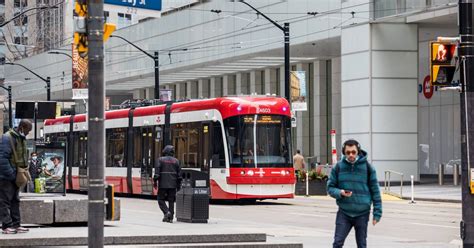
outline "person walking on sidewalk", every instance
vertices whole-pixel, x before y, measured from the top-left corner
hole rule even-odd
[[[176,195],[177,191],[181,188],[181,170],[179,160],[174,157],[174,147],[170,145],[166,145],[162,153],[163,156],[156,160],[155,165],[154,186],[155,189],[158,188],[158,203],[160,208],[164,215],[163,222],[167,222],[172,223],[174,216],[174,204],[176,200]],[[167,206],[165,201],[168,201],[168,206]]]
[[[299,173],[299,172],[304,170],[306,168],[306,164],[304,160],[304,158],[301,154],[301,152],[298,148],[297,151],[295,155],[293,157],[293,165],[295,170],[295,174]]]
[[[17,170],[22,168],[28,170],[28,153],[26,145],[26,137],[32,128],[32,123],[28,120],[21,120],[18,127],[10,130],[1,137],[0,150],[0,220],[2,223],[2,234],[12,234],[28,232],[28,229],[20,226],[21,221],[20,210],[20,203],[19,194],[20,188],[17,184]],[[26,183],[26,181],[21,183]]]
[[[369,164],[367,160],[367,152],[361,149],[360,144],[355,140],[350,139],[344,142],[342,149],[343,155],[341,159],[332,170],[327,185],[327,191],[330,196],[336,199],[336,202],[339,208],[336,219],[336,226],[334,238],[333,248],[343,247],[344,241],[352,228],[354,226],[357,245],[358,248],[363,248],[367,247],[367,231],[371,206],[373,203],[373,219],[372,224],[375,225],[379,222],[382,215],[382,204],[379,186],[374,167]]]

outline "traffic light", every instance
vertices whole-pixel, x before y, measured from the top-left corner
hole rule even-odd
[[[88,49],[87,28],[87,24],[86,20],[88,12],[87,5],[87,0],[76,0],[74,12],[74,45],[78,52],[81,57],[87,57]]]
[[[104,25],[104,29],[103,40],[104,42],[108,40],[112,34],[116,29],[116,25],[112,23],[105,23]]]
[[[430,54],[431,84],[434,86],[451,86],[452,82],[456,68],[456,44],[447,42],[431,42],[430,46],[431,50]]]

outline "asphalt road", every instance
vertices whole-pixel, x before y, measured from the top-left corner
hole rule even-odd
[[[161,223],[161,215],[156,201],[152,200],[122,198],[122,219],[120,225],[143,229],[152,230],[156,227],[161,229],[165,228],[169,233],[205,233],[262,232],[267,233],[269,242],[294,242],[303,243],[305,247],[331,247],[335,224],[335,215],[338,210],[334,200],[328,197],[298,197],[294,199],[282,200],[268,200],[254,204],[219,203],[210,205],[210,218],[208,224],[166,223]],[[460,247],[461,243],[459,236],[459,222],[461,218],[461,204],[450,203],[420,202],[411,205],[406,201],[396,200],[390,197],[384,197],[383,208],[383,216],[380,223],[375,226],[369,225],[368,247]],[[346,241],[346,247],[356,247],[353,230]]]

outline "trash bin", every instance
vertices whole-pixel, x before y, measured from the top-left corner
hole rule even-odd
[[[178,221],[192,223],[207,223],[209,216],[209,174],[201,172],[189,170],[183,170],[182,174],[183,180],[181,190],[177,192],[176,199],[176,216]]]

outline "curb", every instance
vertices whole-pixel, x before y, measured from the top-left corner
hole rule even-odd
[[[426,201],[433,202],[450,203],[462,203],[462,200],[448,199],[430,198],[414,198],[415,202],[418,201]],[[402,197],[403,200],[406,200],[411,201],[411,197]]]

